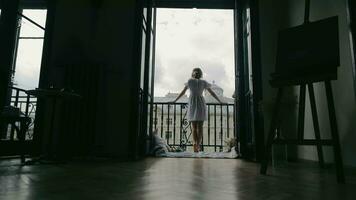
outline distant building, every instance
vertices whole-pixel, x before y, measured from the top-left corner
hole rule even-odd
[[[153,118],[153,128],[157,129],[162,138],[166,139],[167,143],[174,146],[179,146],[186,143],[190,145],[193,141],[189,124],[186,118],[188,95],[184,95],[178,100],[176,104],[168,104],[177,98],[180,93],[173,93],[169,92],[163,97],[154,97]],[[215,98],[211,96],[209,92],[205,91],[204,93],[204,97],[207,104],[208,119],[204,124],[203,139],[204,151],[220,151],[225,150],[225,140],[236,137],[234,135],[235,130],[234,123],[234,99],[223,95],[224,90],[213,82],[211,89],[213,90],[222,101],[227,103],[227,105],[220,105]],[[188,146],[187,150],[192,152],[192,148]]]

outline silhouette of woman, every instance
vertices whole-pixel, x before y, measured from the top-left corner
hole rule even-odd
[[[202,141],[203,129],[203,124],[207,117],[206,108],[206,104],[203,95],[203,91],[206,89],[218,102],[222,104],[222,101],[218,97],[211,89],[211,84],[206,81],[201,79],[203,74],[201,68],[194,68],[192,72],[192,76],[185,85],[184,89],[181,92],[173,102],[173,103],[183,96],[188,89],[190,90],[190,94],[188,103],[187,120],[192,124],[193,146],[194,152],[200,152],[200,146]]]

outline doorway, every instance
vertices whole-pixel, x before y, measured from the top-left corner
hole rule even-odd
[[[145,150],[149,149],[149,143],[147,143],[152,137],[152,132],[159,126],[160,130],[159,135],[163,138],[170,144],[177,145],[185,150],[189,149],[189,134],[190,128],[186,120],[184,120],[184,110],[186,105],[172,105],[162,102],[158,105],[155,101],[155,88],[154,81],[159,78],[156,72],[160,70],[159,66],[163,63],[155,56],[160,52],[156,52],[159,38],[157,26],[159,11],[166,9],[188,9],[198,13],[200,9],[222,9],[232,13],[233,19],[233,38],[231,41],[235,60],[234,63],[233,80],[230,86],[236,93],[236,98],[232,100],[233,104],[229,105],[224,108],[219,105],[214,105],[208,106],[209,112],[216,113],[205,123],[207,127],[206,132],[212,131],[214,135],[206,135],[205,140],[207,147],[212,146],[212,151],[223,151],[227,135],[232,138],[236,138],[241,144],[241,152],[243,157],[256,160],[256,137],[263,138],[263,131],[259,130],[259,135],[254,134],[257,132],[256,127],[261,127],[259,120],[257,125],[255,119],[261,116],[256,116],[258,108],[256,96],[262,92],[256,90],[258,83],[253,75],[258,67],[253,60],[254,55],[252,46],[253,40],[251,32],[248,32],[251,26],[250,21],[249,1],[233,1],[229,0],[223,1],[167,1],[147,1],[143,9],[143,25],[142,50],[145,49],[141,54],[142,58],[141,67],[141,82],[140,125],[140,140],[142,144],[146,144]],[[171,73],[177,74],[178,69],[172,69]],[[232,114],[225,117],[220,115],[231,112]],[[190,76],[181,77],[182,82]],[[188,75],[191,70],[185,70]],[[216,130],[219,123],[220,125],[219,130]],[[223,130],[229,126],[228,130]],[[233,130],[229,130],[230,126]]]
[[[234,121],[234,100],[232,97],[235,90],[235,83],[234,70],[235,66],[234,53],[234,33],[233,10],[229,9],[183,9],[157,8],[156,23],[155,74],[153,112],[153,129],[157,130],[157,134],[171,147],[180,151],[193,152],[192,131],[191,125],[187,120],[187,111],[188,91],[177,103],[171,104],[167,104],[175,99],[183,88],[184,84],[191,76],[191,72],[193,68],[198,67],[202,69],[203,73],[203,79],[207,81],[212,85],[211,88],[223,102],[227,103],[227,105],[221,105],[207,92],[204,93],[204,98],[207,105],[207,120],[204,122],[201,149],[204,152],[225,152],[230,151],[232,147],[226,144],[236,139],[236,129]]]
[[[1,32],[8,41],[1,50],[1,53],[4,58],[1,62],[6,63],[2,67],[7,67],[7,74],[3,74],[6,83],[2,84],[4,92],[1,96],[5,99],[3,105],[17,108],[20,112],[31,119],[24,137],[24,145],[20,146],[19,136],[16,130],[18,124],[2,125],[0,132],[1,155],[6,155],[10,156],[19,154],[21,148],[25,148],[26,152],[33,153],[35,149],[34,140],[34,128],[35,116],[37,105],[37,98],[26,93],[27,90],[34,89],[38,87],[42,61],[43,47],[46,23],[47,19],[47,5],[45,1],[40,1],[36,3],[26,2],[6,1],[6,3],[1,0],[0,7],[5,9],[0,13],[1,28],[8,29],[8,32]]]

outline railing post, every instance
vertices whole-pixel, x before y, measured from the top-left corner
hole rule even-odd
[[[156,132],[158,120],[157,115],[158,111],[157,107],[158,107],[156,103],[155,106],[155,113],[154,126]]]
[[[183,111],[183,108],[181,103],[180,105],[180,145],[182,145],[182,141],[183,129],[183,113],[182,115]]]
[[[19,94],[20,91],[17,89],[16,88],[16,93],[14,105],[16,108],[18,106]]]
[[[168,104],[167,105],[167,114],[168,112],[166,120],[167,127],[165,135],[167,142],[168,146],[169,145],[170,137],[170,131],[169,133],[170,129],[170,106],[172,105]]]
[[[211,143],[210,142],[211,137],[210,136],[210,105],[208,105],[208,145],[209,147]]]
[[[174,109],[173,124],[173,144],[175,147],[176,143],[176,105],[175,103],[173,107]]]
[[[161,114],[161,138],[163,138],[163,128],[164,114],[164,104],[162,104],[162,105],[161,109],[162,107]]]
[[[220,153],[223,149],[223,138],[224,140],[223,135],[223,107],[224,106],[220,105]]]
[[[229,138],[230,137],[229,132],[229,113],[230,115],[229,110],[229,105],[226,105],[227,115],[227,138]]]
[[[216,130],[217,132],[217,127],[216,127],[217,125],[216,120],[217,122],[216,115],[216,105],[214,105],[214,150],[216,153],[217,145],[217,134]]]

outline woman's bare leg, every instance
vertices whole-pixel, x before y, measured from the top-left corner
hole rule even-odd
[[[193,146],[194,152],[198,152],[198,143],[199,145],[198,140],[198,123],[196,121],[192,121],[191,123],[192,127],[193,142]]]
[[[202,144],[203,128],[204,121],[199,121],[197,124],[197,138],[198,150],[200,150],[200,145]]]

